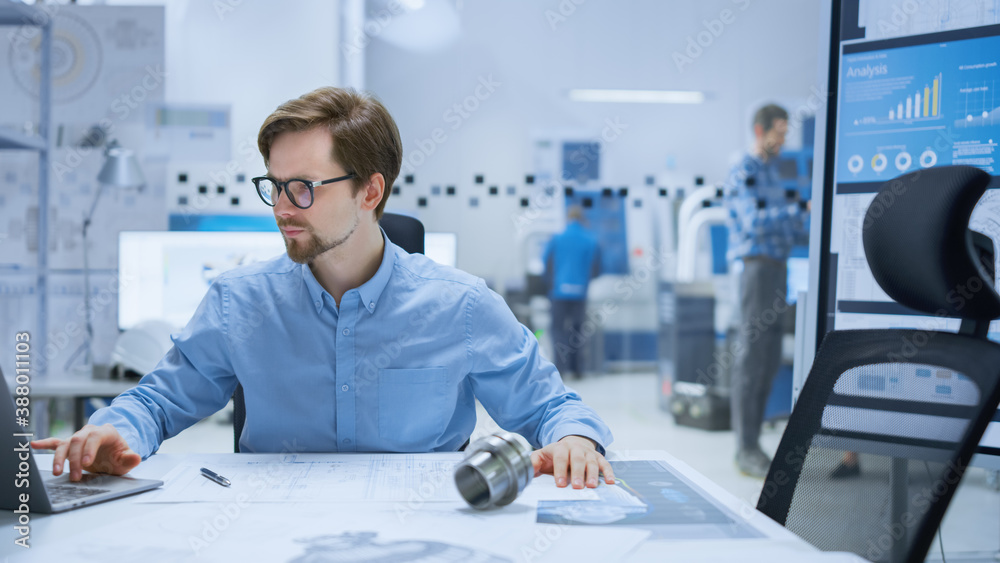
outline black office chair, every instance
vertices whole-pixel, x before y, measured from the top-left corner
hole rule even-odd
[[[872,561],[923,562],[937,528],[981,437],[1000,400],[1000,345],[985,339],[990,320],[1000,316],[1000,297],[994,289],[993,254],[989,239],[967,229],[972,210],[990,182],[990,175],[972,167],[932,168],[908,174],[883,185],[867,212],[862,231],[865,253],[875,279],[892,299],[916,313],[963,319],[958,334],[916,329],[833,331],[824,338],[793,411],[764,485],[757,508],[822,550],[851,551]],[[831,472],[841,463],[845,451],[859,453],[860,475],[850,479],[831,479]]]
[[[413,217],[390,213],[384,213],[379,222],[389,240],[411,254],[424,254],[425,231],[422,222]]]
[[[424,226],[418,219],[408,216],[390,213],[383,213],[379,223],[389,240],[411,254],[424,254]],[[244,393],[242,385],[238,384],[233,395],[234,410],[233,417],[234,441],[234,452],[240,453],[239,443],[246,417],[246,410]]]

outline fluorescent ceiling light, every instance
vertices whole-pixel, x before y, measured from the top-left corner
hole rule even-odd
[[[400,0],[400,4],[406,9],[410,11],[415,11],[420,9],[425,6],[425,0]]]
[[[705,98],[704,93],[699,91],[642,90],[588,89],[575,89],[569,91],[569,97],[571,101],[593,102],[644,103],[698,104],[703,102]]]
[[[396,8],[385,8],[392,17],[387,24],[371,18],[365,28],[366,34],[402,49],[414,52],[428,53],[442,50],[455,42],[461,34],[460,18],[451,0],[388,0],[387,6],[396,6]],[[369,24],[375,25],[376,33],[368,32]],[[402,13],[397,8],[401,6],[405,8]]]

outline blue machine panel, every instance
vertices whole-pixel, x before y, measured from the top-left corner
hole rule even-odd
[[[566,195],[566,206],[579,205],[583,208],[584,215],[589,228],[595,233],[599,240],[601,253],[601,274],[628,274],[628,254],[625,230],[625,198],[616,192],[608,196],[596,191],[574,191],[572,195]]]

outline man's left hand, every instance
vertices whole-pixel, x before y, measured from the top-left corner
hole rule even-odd
[[[599,473],[603,472],[606,484],[614,484],[614,475],[610,464],[597,450],[594,442],[586,437],[570,435],[531,453],[531,458],[536,477],[542,474],[553,474],[557,487],[564,487],[571,482],[574,489],[581,489],[585,486],[593,489],[598,486]]]

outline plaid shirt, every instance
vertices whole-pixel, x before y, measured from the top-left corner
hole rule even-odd
[[[787,260],[793,246],[800,244],[808,244],[808,229],[809,213],[800,205],[797,194],[787,194],[780,181],[775,158],[766,163],[754,155],[747,155],[732,169],[725,185],[724,204],[728,210],[729,244],[727,256],[730,261],[755,256],[765,256],[781,261]]]

